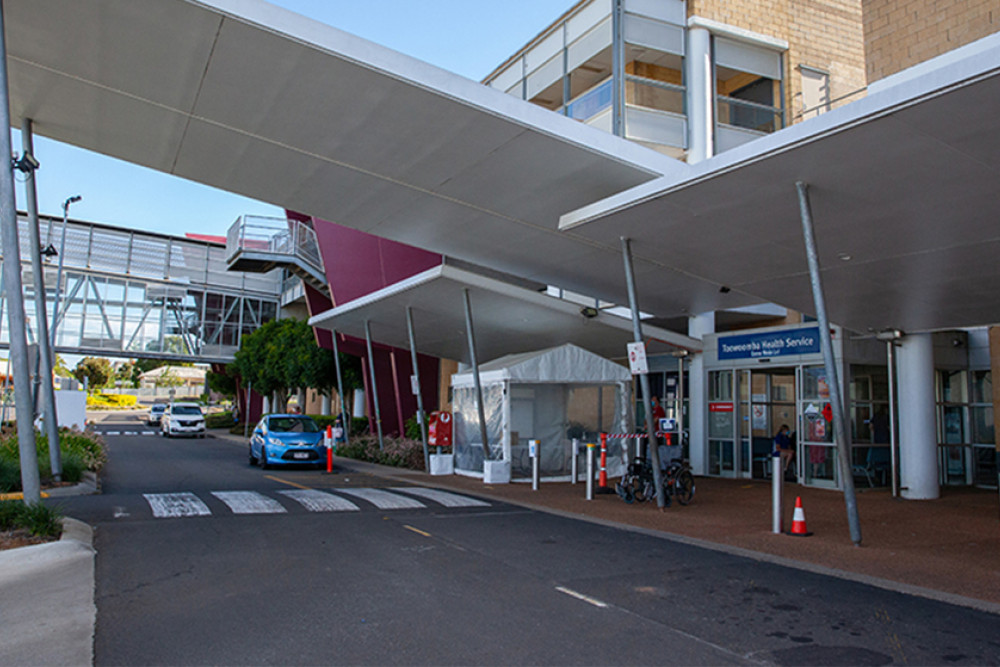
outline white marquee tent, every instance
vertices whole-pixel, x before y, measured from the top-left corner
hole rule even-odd
[[[572,439],[579,438],[581,443],[598,442],[599,432],[621,433],[630,427],[629,402],[631,375],[627,368],[574,345],[567,344],[538,351],[508,355],[479,366],[491,460],[510,461],[512,478],[531,478],[531,463],[528,453],[528,440],[539,440],[541,475],[550,478],[568,477],[571,473]],[[459,474],[478,476],[483,472],[483,457],[473,373],[469,371],[452,375],[455,469]],[[609,451],[608,472],[610,476],[621,475],[620,440],[613,440],[615,450]]]

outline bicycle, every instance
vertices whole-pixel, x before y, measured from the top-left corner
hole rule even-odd
[[[636,501],[643,502],[655,497],[655,486],[651,463],[641,458],[636,458],[629,466],[627,472],[615,487],[616,492],[628,505]],[[683,506],[689,505],[695,493],[694,478],[687,464],[679,459],[672,459],[665,472],[663,482],[666,498],[665,506],[670,506],[674,497]]]

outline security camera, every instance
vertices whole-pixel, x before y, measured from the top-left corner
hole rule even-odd
[[[12,160],[13,167],[24,173],[29,173],[39,168],[40,164],[36,158],[30,153],[26,153],[19,158],[16,155]]]
[[[587,307],[580,308],[580,313],[584,318],[591,319],[597,317],[599,313],[598,309],[593,307]]]

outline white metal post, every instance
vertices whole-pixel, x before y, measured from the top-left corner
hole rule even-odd
[[[33,427],[31,384],[26,335],[26,327],[15,198],[10,131],[9,100],[6,57],[0,60],[0,127],[5,128],[0,134],[0,160],[3,171],[0,175],[0,240],[4,253],[3,272],[6,289],[9,338],[9,369],[14,375],[15,413],[18,428],[18,440],[24,504],[37,504],[41,501],[39,472]],[[0,54],[6,54],[2,0],[0,0]]]
[[[463,289],[468,347],[477,399],[478,413],[480,425],[480,433],[484,455],[484,461],[490,460],[490,454],[484,408],[483,397],[474,333],[469,288]]]
[[[366,319],[365,324],[366,341],[369,364],[368,362],[372,394],[372,400],[374,408],[379,446],[380,451],[384,450],[383,435],[380,414],[380,409],[377,384],[374,363],[373,349],[370,328],[370,322]]]
[[[839,381],[821,279],[818,255],[813,230],[812,216],[807,183],[796,182],[803,234],[817,319],[833,418],[834,433],[850,534],[853,543],[859,547],[862,538],[850,457],[846,425]]]
[[[783,530],[783,484],[784,472],[780,452],[775,445],[772,455],[772,463],[771,467],[772,477],[772,532],[779,535]]]
[[[593,500],[594,472],[594,463],[595,443],[587,443],[586,468],[586,500]]]
[[[54,481],[62,481],[62,469],[60,443],[53,375],[54,355],[50,345],[50,338],[39,229],[35,169],[29,167],[25,172],[25,184],[27,220],[29,232],[31,263],[35,295],[36,324],[39,355],[38,375],[44,416],[43,425],[49,445],[50,465]],[[21,132],[23,156],[33,156],[33,136],[31,119],[23,118]]]
[[[647,374],[643,373],[639,375],[643,398],[648,444],[648,448],[653,469],[654,482],[658,507],[663,510],[666,501],[663,486],[656,435],[656,428],[653,420],[649,379]],[[627,289],[632,318],[634,341],[638,343],[644,342],[641,331],[640,313],[635,283],[629,239],[621,236],[621,241]]]
[[[412,314],[412,308],[408,306],[406,309],[406,315],[413,374],[416,382],[415,392],[417,407],[417,419],[419,423],[426,471],[430,471],[426,422],[424,416],[424,412],[422,396],[422,389],[419,370]]]
[[[339,396],[341,417],[343,432],[343,436],[345,444],[349,444],[349,438],[350,426],[346,409],[346,398],[344,394],[338,344],[337,339],[337,332],[333,329],[332,336],[333,352],[337,377],[337,388]]]

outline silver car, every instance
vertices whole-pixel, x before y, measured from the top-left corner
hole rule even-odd
[[[199,405],[195,403],[171,403],[164,412],[161,421],[161,435],[168,437],[183,435],[205,438],[206,429],[204,416]]]

